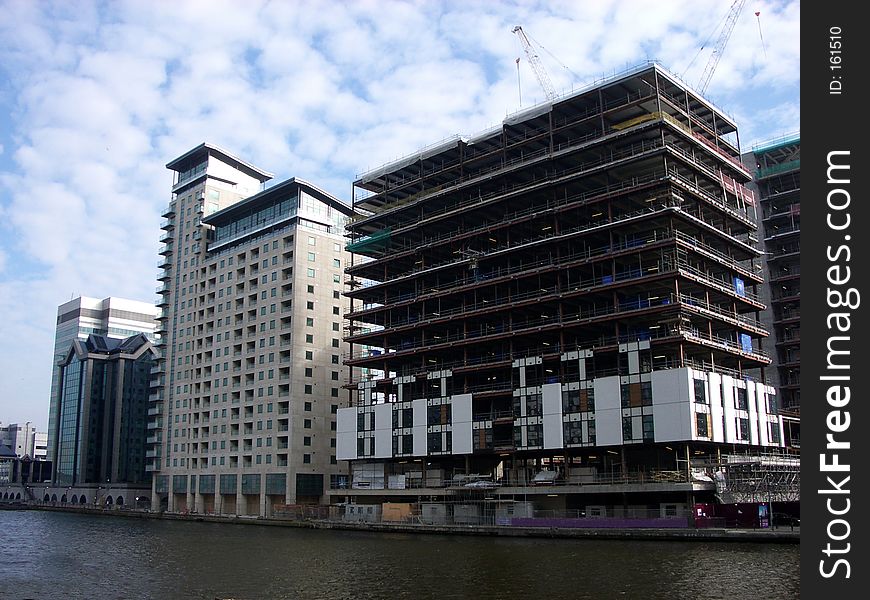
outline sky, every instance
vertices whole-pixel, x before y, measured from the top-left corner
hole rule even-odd
[[[161,210],[169,203],[172,175],[165,164],[203,142],[214,144],[284,180],[295,175],[349,202],[355,176],[455,134],[469,136],[501,123],[507,115],[546,99],[512,28],[519,24],[529,36],[557,93],[565,93],[653,59],[692,86],[697,86],[721,32],[731,0],[461,1],[150,0],[88,1],[0,0],[0,375],[0,423],[31,422],[41,430],[46,429],[57,306],[79,295],[155,301]],[[759,142],[800,131],[799,2],[746,0],[706,92],[707,98],[738,122],[742,151]]]

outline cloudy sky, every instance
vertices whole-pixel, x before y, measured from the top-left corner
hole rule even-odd
[[[348,200],[354,176],[453,134],[469,135],[500,123],[506,115],[545,98],[511,29],[518,24],[529,34],[557,91],[565,92],[649,60],[657,60],[692,86],[698,83],[732,0],[449,1],[133,0],[126,1],[0,0],[0,375],[0,422],[31,422],[46,428],[56,306],[78,295],[155,300],[160,212],[170,199],[171,174],[164,164],[206,140],[276,175],[276,182],[296,175]],[[739,122],[741,147],[799,130],[799,2],[747,0],[707,91],[708,98]]]

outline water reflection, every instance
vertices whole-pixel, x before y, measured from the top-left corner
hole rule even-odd
[[[0,515],[0,525],[6,533],[15,532],[15,544],[0,544],[0,598],[231,598],[247,600],[296,599],[466,598],[679,599],[797,599],[799,586],[798,545],[653,541],[559,540],[365,533],[190,522],[170,522],[56,513],[3,511]]]

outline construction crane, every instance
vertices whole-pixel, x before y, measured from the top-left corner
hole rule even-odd
[[[745,0],[735,0],[731,6],[722,30],[707,64],[697,87],[698,92],[702,94],[704,93],[713,75],[741,11],[745,3]]]
[[[553,85],[537,54],[532,47],[530,42],[521,26],[515,26],[512,31],[518,36],[531,67],[543,90],[547,100],[551,101],[555,99],[556,95]]]

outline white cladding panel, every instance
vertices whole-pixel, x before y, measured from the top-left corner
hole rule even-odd
[[[750,439],[752,444],[757,445],[761,444],[758,423],[758,409],[755,382],[750,381],[746,381],[747,397],[750,428]]]
[[[691,400],[689,391],[690,375],[688,368],[652,371],[651,377],[653,401],[653,415],[655,438],[657,442],[683,441],[692,440],[694,433],[691,420],[693,413],[690,404]]]
[[[337,412],[337,425],[336,456],[337,460],[352,460],[357,458],[357,410],[355,406],[350,408],[340,408]]]
[[[724,415],[725,443],[737,443],[736,424],[735,394],[734,387],[734,378],[723,374],[720,391],[722,395],[722,401],[724,409]]]
[[[619,445],[623,444],[622,433],[622,420],[620,382],[619,376],[609,376],[611,377],[595,378],[594,383],[596,431],[596,445],[600,446]]]
[[[427,403],[426,399],[418,399],[412,401],[413,417],[413,454],[416,456],[425,456],[427,451]]]
[[[561,384],[560,383],[542,385],[544,449],[548,449],[564,448],[563,437]]]
[[[707,375],[710,406],[710,411],[712,423],[712,440],[718,442],[725,442],[725,432],[723,422],[724,417],[722,395],[722,386],[721,375],[714,373],[708,373]]]
[[[472,394],[453,395],[450,401],[452,406],[451,410],[452,426],[452,454],[470,454],[472,450]]]
[[[392,457],[392,404],[388,403],[374,405],[375,428],[374,433],[375,443],[374,458],[388,458]]]

